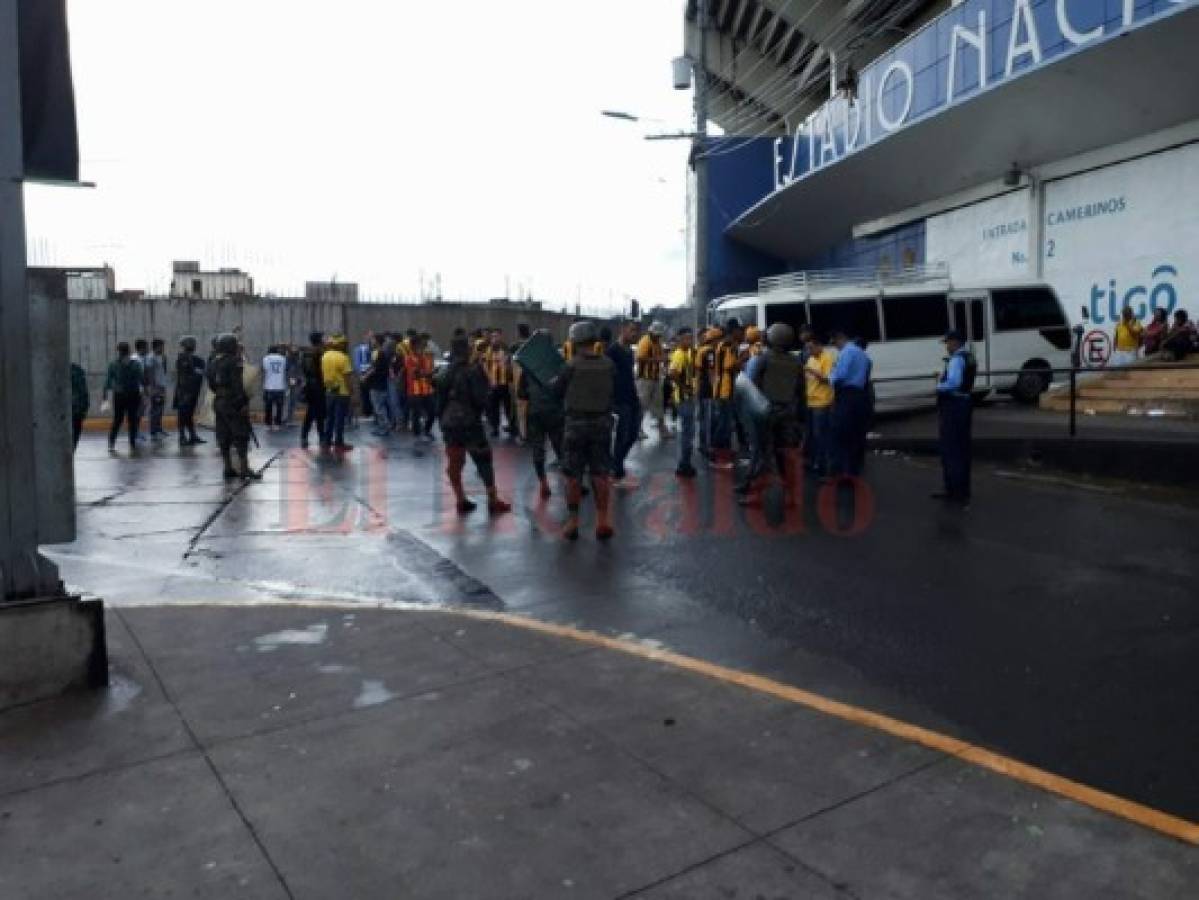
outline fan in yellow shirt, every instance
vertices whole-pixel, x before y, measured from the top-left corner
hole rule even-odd
[[[834,389],[830,382],[830,376],[838,355],[836,350],[826,346],[819,335],[812,333],[809,337],[807,345],[808,359],[805,365],[806,398],[807,406],[807,436],[805,447],[808,465],[814,471],[822,475],[831,472],[832,454],[832,410],[834,398]]]
[[[350,379],[353,373],[353,368],[349,357],[346,351],[347,345],[346,338],[336,334],[330,341],[329,345],[321,358],[322,379],[327,393],[348,397],[351,393],[350,384]]]
[[[686,478],[694,477],[696,473],[691,461],[696,425],[696,397],[699,381],[696,350],[693,345],[693,334],[690,328],[681,328],[677,334],[677,346],[670,356],[668,372],[679,416],[679,451],[676,476]]]
[[[1140,321],[1134,317],[1131,307],[1125,307],[1122,311],[1121,318],[1115,329],[1114,352],[1112,358],[1112,365],[1129,365],[1137,361],[1144,337],[1144,329]]]
[[[353,367],[347,352],[347,339],[341,335],[335,335],[321,358],[322,379],[326,393],[326,413],[325,430],[321,437],[322,447],[326,449],[332,447],[341,453],[354,449],[344,441],[344,429],[350,413],[351,395],[351,382],[353,375]]]

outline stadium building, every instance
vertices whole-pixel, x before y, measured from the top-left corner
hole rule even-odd
[[[689,0],[684,11],[687,53],[706,86],[708,116],[725,134],[702,145],[708,185],[692,202],[703,202],[706,241],[695,242],[707,262],[706,300],[756,290],[759,278],[806,270],[850,267],[887,271],[944,262],[954,282],[1044,281],[1055,288],[1072,320],[1108,327],[1125,304],[1146,320],[1154,307],[1199,309],[1199,71],[1199,0],[960,0],[954,3],[911,0]]]

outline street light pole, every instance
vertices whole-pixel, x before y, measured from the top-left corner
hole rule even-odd
[[[709,237],[708,232],[709,225],[708,204],[709,191],[706,146],[708,119],[707,39],[708,27],[708,0],[697,0],[697,19],[700,32],[698,61],[693,61],[693,69],[696,127],[692,143],[691,161],[695,174],[695,196],[696,208],[693,250],[695,257],[694,282],[692,286],[692,303],[696,328],[702,328],[706,323],[709,288],[708,265]]]

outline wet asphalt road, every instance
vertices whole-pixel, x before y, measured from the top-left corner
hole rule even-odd
[[[222,600],[236,584],[240,595],[377,599],[486,606],[664,643],[676,650],[756,672],[968,739],[1081,782],[1199,822],[1199,588],[1199,510],[1192,499],[991,469],[976,471],[976,502],[968,513],[943,508],[927,499],[938,478],[931,461],[875,456],[854,509],[814,483],[800,487],[798,507],[780,527],[732,504],[729,472],[704,472],[695,484],[679,484],[671,474],[673,445],[644,442],[632,458],[635,485],[619,492],[614,542],[565,544],[553,533],[563,514],[560,496],[540,502],[525,451],[505,443],[496,449],[501,486],[516,498],[516,514],[492,521],[481,511],[463,521],[452,513],[441,474],[441,451],[399,436],[380,454],[374,440],[339,462],[294,450],[295,431],[266,437],[257,461],[272,458],[263,483],[231,491],[221,482],[219,461],[209,447],[181,452],[169,443],[136,459],[108,457],[102,437],[86,437],[76,461],[80,538],[55,552],[68,582],[114,602]]]

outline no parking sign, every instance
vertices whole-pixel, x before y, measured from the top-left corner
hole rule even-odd
[[[1112,341],[1110,336],[1105,330],[1095,329],[1086,334],[1082,339],[1081,352],[1082,364],[1088,368],[1105,368],[1111,358],[1112,352]]]

